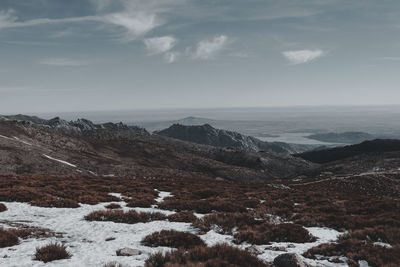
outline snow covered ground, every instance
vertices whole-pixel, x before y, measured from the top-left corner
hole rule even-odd
[[[78,208],[48,208],[32,206],[26,203],[6,202],[8,210],[0,213],[0,226],[8,228],[7,221],[20,223],[30,226],[46,228],[58,233],[63,233],[63,237],[59,238],[53,237],[49,238],[21,240],[19,245],[0,249],[0,266],[16,266],[20,267],[37,266],[94,266],[98,267],[110,262],[116,262],[130,266],[143,266],[149,254],[159,251],[168,251],[172,249],[164,247],[152,248],[141,245],[141,240],[146,236],[154,232],[164,230],[173,230],[197,233],[196,229],[192,228],[190,223],[162,221],[155,221],[147,223],[127,224],[108,222],[92,222],[84,220],[84,216],[93,211],[102,209],[111,202],[90,205],[83,204]],[[274,243],[270,245],[255,246],[263,253],[258,256],[265,261],[272,261],[275,257],[284,252],[271,250],[272,247],[285,247],[288,252],[295,252],[300,254],[312,247],[324,243],[335,241],[341,233],[331,229],[325,228],[312,227],[306,229],[318,239],[316,242],[300,244],[290,243]],[[40,247],[55,241],[65,243],[68,251],[72,254],[72,258],[51,262],[46,264],[42,262],[33,260],[36,247]],[[213,230],[200,237],[210,246],[220,243],[225,243],[245,249],[251,245],[248,244],[234,245],[232,236],[219,234]],[[154,206],[150,208],[128,208],[123,200],[119,202],[112,202],[120,204],[124,210],[132,210],[150,212],[161,212],[167,216],[175,212],[158,209]],[[116,256],[116,250],[125,247],[140,249],[141,255],[127,257]],[[342,264],[334,264],[327,261],[315,261],[307,259],[306,261],[314,266],[347,266]],[[159,191],[157,202],[162,202],[164,198],[172,195],[168,192]],[[121,194],[113,193],[112,195],[122,198]],[[109,238],[115,238],[109,242],[105,240]]]

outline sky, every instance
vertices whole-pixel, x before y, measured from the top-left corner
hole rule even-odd
[[[16,113],[178,108],[253,107],[320,105],[400,105],[400,1],[395,0],[157,0],[0,0],[0,114]]]

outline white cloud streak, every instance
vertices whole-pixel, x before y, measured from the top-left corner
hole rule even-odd
[[[167,52],[166,54],[165,52],[164,58],[167,63],[173,63],[177,61],[178,61],[179,58],[181,54],[178,52]]]
[[[285,58],[291,63],[289,64],[296,65],[301,64],[308,63],[326,55],[326,52],[323,51],[318,49],[319,50],[302,50],[286,51],[282,53]]]
[[[54,66],[61,67],[82,66],[91,64],[91,62],[87,60],[72,59],[66,58],[45,58],[41,60],[38,63],[42,65]]]
[[[197,46],[196,50],[193,56],[194,59],[206,60],[215,58],[215,56],[219,53],[228,45],[229,41],[228,37],[224,35],[220,35],[210,40],[204,40],[199,42]]]
[[[176,45],[177,41],[174,37],[170,36],[165,36],[161,37],[156,37],[152,38],[144,39],[144,43],[147,49],[149,54],[152,55],[164,53],[170,50]]]
[[[66,23],[89,22],[97,22],[122,27],[125,31],[122,40],[127,42],[132,41],[165,23],[160,19],[158,18],[157,14],[145,11],[127,9],[121,12],[102,15],[88,16],[55,19],[43,18],[21,21],[18,19],[13,10],[4,11],[0,11],[0,29],[10,28],[29,27],[44,25]]]

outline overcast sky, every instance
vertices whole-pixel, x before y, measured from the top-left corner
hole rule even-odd
[[[150,0],[0,0],[0,113],[170,108],[245,107],[308,105],[341,105],[400,104],[400,1],[394,0]]]

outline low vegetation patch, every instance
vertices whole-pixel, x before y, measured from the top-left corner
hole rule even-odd
[[[179,222],[185,222],[190,223],[196,221],[197,217],[192,213],[194,212],[179,212],[172,214],[168,216],[168,220],[170,221]]]
[[[106,204],[105,208],[110,209],[120,209],[121,207],[119,204],[115,203],[111,203],[107,205]]]
[[[45,207],[67,208],[76,208],[80,207],[79,203],[77,201],[69,199],[62,198],[48,197],[50,198],[39,199],[33,200],[29,203],[34,206]]]
[[[351,239],[347,238],[345,239],[341,239],[338,243],[324,244],[310,249],[304,253],[304,256],[310,258],[315,258],[316,255],[331,256],[343,256],[347,257],[349,266],[359,266],[358,263],[359,260],[364,260],[368,262],[369,266],[377,267],[380,266],[400,266],[400,245],[393,246],[392,248],[386,248],[379,246],[372,244],[374,243]]]
[[[0,203],[0,212],[6,211],[7,209],[7,207],[2,203]]]
[[[132,210],[125,212],[121,210],[98,210],[100,211],[95,211],[85,216],[85,219],[89,221],[111,221],[117,223],[135,224],[136,223],[142,222],[144,223],[157,220],[164,220],[167,218],[164,214],[157,212],[152,213],[144,212],[137,212]]]
[[[46,263],[52,261],[56,260],[67,259],[71,257],[71,254],[67,251],[65,246],[59,244],[54,243],[47,245],[40,248],[36,248],[35,259],[36,260],[42,261]]]
[[[158,205],[161,208],[170,210],[185,211],[192,211],[200,213],[209,213],[214,211],[227,212],[242,212],[246,211],[246,207],[238,202],[229,199],[215,198],[203,199],[199,200],[193,199],[179,199],[173,197],[167,199],[163,202]]]
[[[6,230],[2,228],[0,228],[0,248],[8,247],[13,246],[19,244],[19,240],[17,235],[14,232],[10,230]]]
[[[222,234],[232,234],[232,229],[237,228],[235,227],[251,226],[262,223],[261,221],[256,221],[250,214],[246,213],[238,213],[240,212],[232,213],[221,213],[217,212],[219,213],[214,213],[207,215],[200,219],[197,219],[193,224],[193,226],[200,229],[201,233],[207,232],[213,228],[218,232]]]
[[[240,267],[244,266],[261,267],[267,266],[263,262],[256,257],[250,254],[249,252],[223,244],[224,245],[218,245],[211,247],[201,246],[193,248],[188,251],[180,250],[165,253],[164,255],[161,253],[152,254],[145,262],[145,267],[157,267],[172,266],[176,267],[185,266],[204,266],[217,267],[219,266]]]
[[[203,246],[206,244],[198,236],[190,233],[185,232],[181,232],[173,230],[162,230],[162,231],[154,233],[145,237],[142,241],[144,245],[152,247],[157,247],[162,246],[176,248],[182,248],[189,249],[198,246]]]
[[[239,244],[243,242],[247,242],[258,245],[267,244],[271,242],[290,242],[299,243],[312,242],[316,240],[306,229],[299,225],[289,223],[277,224],[277,225],[264,222],[263,224],[250,226],[245,226],[240,228],[234,236],[235,242]]]

